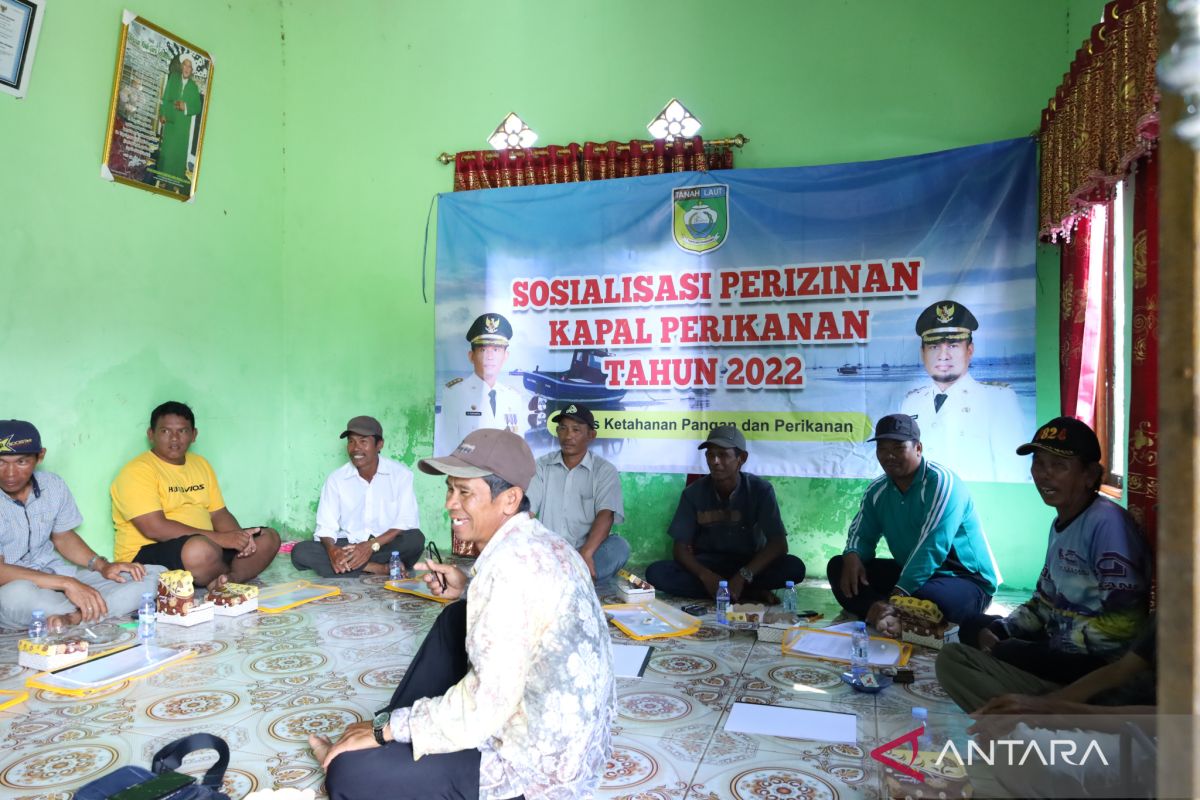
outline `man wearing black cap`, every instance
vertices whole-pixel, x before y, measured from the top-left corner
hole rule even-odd
[[[1098,438],[1088,425],[1071,417],[1059,417],[1041,426],[1032,440],[1016,449],[1020,455],[1034,454],[1030,472],[1042,500],[1058,512],[1051,526],[1045,561],[1034,596],[1005,618],[981,617],[964,629],[963,642],[980,647],[949,646],[940,656],[936,667],[944,688],[964,709],[973,710],[1000,693],[1034,691],[1038,682],[1055,686],[1071,682],[1119,657],[1147,623],[1152,562],[1146,542],[1127,511],[1098,492],[1105,475]]]
[[[968,308],[952,300],[942,300],[929,305],[918,318],[914,329],[921,338],[922,363],[931,380],[908,392],[902,401],[900,411],[917,419],[920,423],[926,448],[961,477],[970,481],[1024,481],[1027,474],[1020,459],[1015,457],[1014,448],[1020,443],[1025,425],[1016,394],[1008,385],[977,381],[969,372],[974,352],[973,334],[979,323]]]
[[[498,313],[486,313],[476,318],[465,336],[471,347],[467,355],[474,369],[470,375],[454,379],[445,384],[440,400],[440,417],[437,433],[437,441],[449,447],[460,441],[470,432],[481,428],[504,429],[523,436],[528,429],[528,400],[523,393],[500,380],[513,331],[507,319]]]
[[[924,458],[920,427],[909,415],[893,414],[879,419],[875,430],[876,456],[885,473],[868,485],[859,512],[851,523],[846,550],[828,563],[827,573],[834,595],[843,608],[873,625],[883,635],[898,637],[901,633],[899,619],[889,600],[893,595],[909,595],[935,603],[948,621],[959,623],[985,612],[996,590],[999,577],[988,543],[966,485],[950,470]],[[881,535],[887,542],[892,559],[874,557]]]
[[[628,561],[630,546],[623,537],[611,533],[612,526],[623,522],[623,506],[620,476],[616,466],[589,451],[589,445],[596,437],[596,423],[592,411],[582,404],[569,404],[549,421],[555,423],[560,450],[544,455],[537,460],[536,472],[528,492],[534,515],[547,527],[565,538],[579,551],[595,580],[602,581],[612,577]]]
[[[529,516],[525,492],[536,470],[532,453],[522,438],[510,432],[486,429],[473,432],[449,456],[419,461],[422,472],[446,476],[446,504],[452,531],[482,551],[468,576],[455,566],[423,562],[429,591],[453,600],[438,617],[389,703],[372,721],[351,725],[334,746],[323,736],[310,737],[310,746],[326,771],[326,786],[331,800],[430,798],[592,798],[609,756],[616,697],[609,633],[586,566],[573,546]]]
[[[787,536],[772,485],[763,478],[741,471],[748,457],[745,437],[735,425],[715,426],[698,449],[704,450],[709,474],[684,489],[668,532],[673,541],[673,559],[655,562],[647,568],[646,579],[659,590],[682,597],[714,597],[720,580],[728,580],[732,598],[773,604],[779,602],[771,590],[783,588],[788,579],[798,584],[805,578],[805,565],[798,557],[788,554]]]
[[[154,591],[161,567],[145,567],[135,563],[111,562],[94,552],[73,529],[84,522],[65,480],[53,473],[35,469],[45,457],[38,430],[31,423],[19,420],[0,420],[0,563],[0,627],[26,628],[35,609],[45,611],[50,631],[111,616],[124,616],[138,607],[142,593]]]
[[[317,510],[314,540],[297,542],[292,552],[292,562],[299,570],[311,569],[324,578],[339,576],[352,577],[363,573],[386,574],[391,552],[397,551],[407,568],[419,557],[425,539],[419,528],[419,513],[413,489],[413,474],[403,464],[381,455],[383,435],[381,424],[371,416],[356,416],[349,421],[340,438],[347,440],[346,450],[350,461],[329,475],[322,490]]]

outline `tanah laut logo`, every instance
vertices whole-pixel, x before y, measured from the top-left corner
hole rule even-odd
[[[680,187],[672,190],[673,219],[672,226],[673,237],[677,245],[687,252],[702,253],[715,250],[725,243],[729,230],[728,186],[715,184],[702,186]]]

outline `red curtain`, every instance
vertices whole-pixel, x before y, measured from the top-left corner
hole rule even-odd
[[[1156,542],[1157,508],[1158,385],[1158,160],[1156,151],[1143,158],[1136,173],[1133,216],[1133,251],[1132,338],[1130,428],[1128,483],[1128,509],[1141,525],[1153,548]]]
[[[1060,303],[1060,369],[1061,413],[1065,416],[1076,416],[1085,350],[1084,346],[1087,310],[1087,292],[1091,254],[1091,216],[1086,215],[1078,219],[1072,239],[1061,244]]]
[[[459,152],[455,158],[454,191],[516,186],[567,183],[656,174],[734,168],[732,147],[706,144],[700,136],[689,139],[678,139],[668,144],[664,140],[573,144],[514,150]]]

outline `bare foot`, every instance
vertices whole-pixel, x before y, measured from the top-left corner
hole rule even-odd
[[[746,592],[746,599],[751,602],[760,603],[767,606],[779,605],[781,601],[772,591],[767,589],[752,588]]]
[[[320,735],[309,735],[308,742],[318,764],[323,763],[327,754],[332,747],[332,743],[327,737]]]
[[[389,574],[389,569],[388,565],[374,562],[367,562],[363,568],[363,572],[369,574]]]
[[[218,576],[209,583],[207,587],[208,591],[219,591],[229,580],[229,574],[223,574]]]
[[[80,623],[82,619],[82,613],[77,610],[69,614],[55,615],[47,617],[47,632],[55,635],[63,633],[66,629]]]

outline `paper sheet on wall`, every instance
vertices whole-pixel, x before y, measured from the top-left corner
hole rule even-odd
[[[857,744],[856,718],[855,714],[847,714],[746,703],[734,703],[724,726],[727,731],[807,740],[853,744]]]

